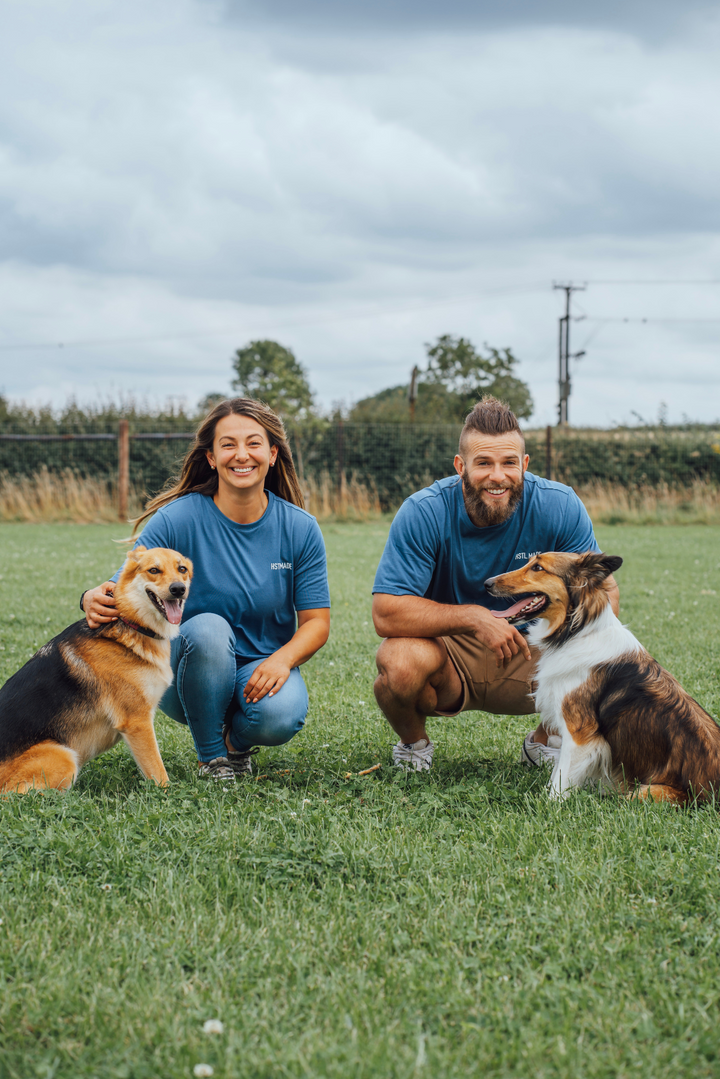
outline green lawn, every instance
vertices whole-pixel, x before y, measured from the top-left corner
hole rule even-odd
[[[160,717],[159,740],[172,785],[166,793],[146,785],[123,746],[87,766],[73,792],[9,798],[3,803],[0,872],[0,1077],[167,1079],[191,1076],[196,1063],[212,1065],[215,1077],[516,1077],[720,1076],[720,831],[715,809],[684,810],[577,794],[560,806],[547,802],[544,777],[515,763],[529,720],[473,714],[432,725],[437,761],[432,776],[398,776],[389,766],[392,738],[373,701],[374,636],[370,620],[370,585],[388,525],[327,525],[334,608],[332,641],[304,670],[312,694],[308,725],[292,744],[259,756],[262,779],[227,790],[197,782],[189,733]],[[603,549],[626,557],[619,576],[624,619],[709,711],[720,714],[717,661],[720,550],[717,531],[699,527],[642,529],[600,528]],[[78,593],[108,575],[120,560],[117,527],[2,525],[0,529],[0,673],[5,679],[43,642],[79,615]],[[201,1026],[209,1017],[223,1020],[224,1034],[204,1034]],[[380,761],[383,769],[366,777],[342,778]]]

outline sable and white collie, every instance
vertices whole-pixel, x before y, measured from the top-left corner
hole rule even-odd
[[[535,700],[546,730],[561,737],[561,749],[550,780],[551,797],[564,797],[571,788],[594,783],[632,795],[680,803],[720,795],[720,727],[649,654],[614,614],[609,603],[607,578],[622,564],[622,558],[590,552],[582,554],[542,553],[520,569],[488,579],[484,585],[493,596],[523,596],[505,612],[492,612],[514,624],[531,622],[527,638],[541,653],[537,668]]]
[[[163,786],[169,781],[157,745],[153,723],[154,711],[171,680],[170,639],[177,634],[192,575],[192,563],[174,550],[138,546],[130,552],[114,591],[119,620],[91,629],[85,620],[73,624],[44,646],[0,688],[0,792],[23,793],[31,789],[70,788],[83,764],[124,739],[144,776]]]

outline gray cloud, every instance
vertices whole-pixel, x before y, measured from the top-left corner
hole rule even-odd
[[[563,0],[505,0],[501,3],[475,0],[446,0],[442,4],[434,0],[353,0],[340,4],[333,0],[306,0],[301,4],[288,0],[225,0],[223,7],[227,17],[238,21],[299,27],[308,32],[327,34],[357,32],[373,34],[475,31],[483,32],[506,28],[555,26],[610,29],[630,32],[646,40],[661,39],[692,22],[716,16],[716,5],[702,0],[680,5],[670,0],[606,0],[601,4]]]
[[[0,227],[5,251],[0,267],[0,342],[116,340],[116,345],[17,353],[29,362],[7,362],[1,381],[12,395],[59,399],[69,392],[92,394],[104,387],[192,397],[227,383],[231,349],[252,336],[274,335],[297,350],[325,402],[359,397],[406,376],[428,339],[447,331],[514,347],[537,396],[542,423],[553,417],[556,298],[548,287],[553,277],[719,276],[717,187],[720,173],[716,28],[697,33],[702,6],[685,8],[674,34],[650,40],[605,6],[602,26],[583,23],[574,6],[544,7],[541,21],[527,5],[504,6],[502,26],[468,5],[451,4],[435,34],[432,19],[440,7],[390,6],[396,24],[383,24],[379,6],[333,5],[334,21],[315,0],[284,13],[278,2],[228,11],[199,1],[114,4],[107,0],[70,0],[62,11],[30,0],[12,9],[13,24],[0,49]],[[620,370],[630,397],[655,415],[661,378],[676,379],[679,341],[697,385],[715,357],[712,340],[690,324],[683,330],[603,329],[592,349],[599,370]],[[615,290],[624,313],[662,314],[668,298]],[[616,418],[617,378],[591,394],[605,421]],[[713,296],[673,297],[679,315],[710,310]],[[693,414],[691,380],[672,392],[677,408]],[[675,6],[658,4],[653,26],[668,25]],[[663,376],[649,378],[641,357],[650,354]],[[579,385],[594,378],[590,356],[578,375]],[[123,345],[121,339],[156,335],[163,341]],[[623,4],[641,26],[647,8]]]

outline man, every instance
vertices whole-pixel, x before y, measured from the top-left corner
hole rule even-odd
[[[375,694],[379,705],[399,739],[392,752],[396,766],[430,769],[435,748],[426,729],[427,716],[450,717],[467,710],[516,715],[533,713],[532,684],[534,657],[523,632],[490,612],[509,608],[507,600],[495,599],[484,590],[485,579],[518,568],[539,551],[599,551],[588,514],[572,488],[530,474],[522,432],[511,409],[488,396],[476,405],[465,421],[454,463],[457,475],[439,481],[409,497],[396,515],[375,579],[373,591],[373,619],[377,633],[385,639],[378,650]],[[553,761],[559,752],[541,725],[524,740],[522,759],[530,766]],[[619,594],[614,580],[610,577],[612,609],[618,610]]]

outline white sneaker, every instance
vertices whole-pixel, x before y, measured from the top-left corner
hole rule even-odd
[[[405,770],[413,768],[417,771],[430,770],[434,751],[434,744],[426,739],[421,739],[413,743],[398,743],[393,747],[392,754],[394,765]]]
[[[547,745],[533,741],[534,730],[528,734],[524,740],[521,753],[521,763],[528,767],[547,765],[553,766],[559,757],[561,740],[558,736],[550,736]]]

